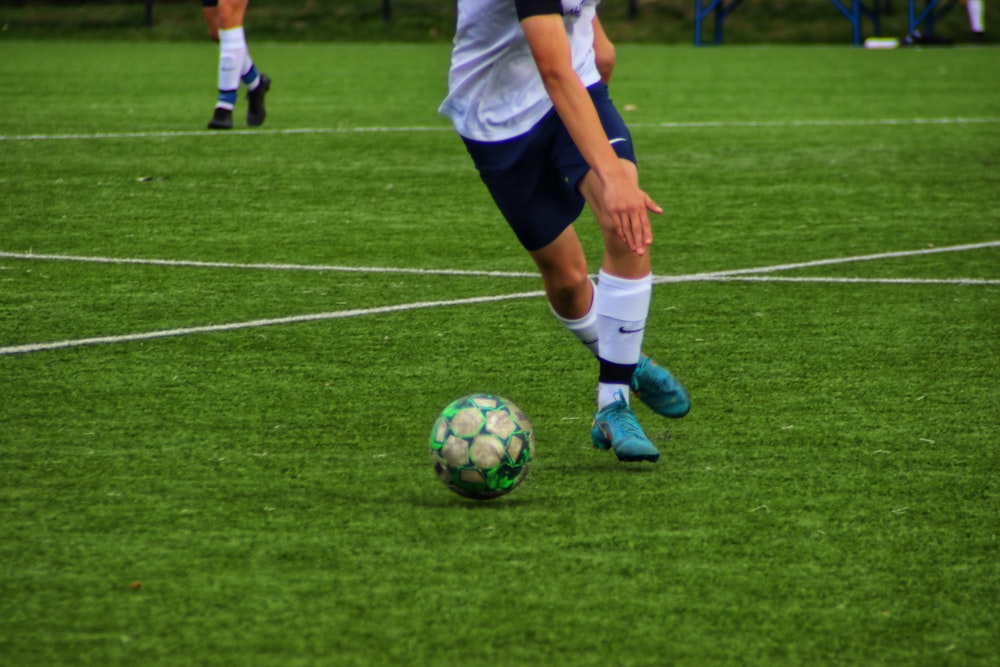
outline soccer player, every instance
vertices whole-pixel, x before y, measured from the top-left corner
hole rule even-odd
[[[448,95],[438,110],[451,119],[497,206],[538,267],[552,312],[599,360],[597,410],[590,436],[595,447],[613,450],[620,461],[657,461],[660,453],[644,433],[629,403],[633,391],[658,414],[678,419],[688,413],[690,403],[685,389],[669,372],[641,353],[653,283],[648,246],[653,242],[649,214],[663,211],[640,187],[631,135],[609,98],[607,85],[615,63],[615,51],[595,12],[599,0],[458,0],[457,26],[451,58]],[[593,211],[603,233],[604,251],[596,285],[590,280],[583,248],[573,226],[586,204]]]
[[[247,89],[248,107],[246,121],[248,126],[259,126],[264,122],[266,115],[264,100],[272,82],[268,76],[259,72],[249,54],[243,26],[245,14],[249,0],[202,0],[203,11],[210,36],[219,43],[218,88],[218,97],[212,117],[208,125],[208,129],[229,129],[233,127],[232,114],[241,80]]]

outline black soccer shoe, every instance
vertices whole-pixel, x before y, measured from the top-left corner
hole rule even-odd
[[[266,112],[264,102],[265,96],[269,90],[271,82],[270,78],[266,74],[261,74],[259,85],[254,89],[247,93],[248,102],[247,119],[247,126],[259,126],[263,124],[266,116]]]
[[[208,129],[232,129],[233,125],[232,116],[232,110],[219,107],[214,109],[213,115],[208,125]]]

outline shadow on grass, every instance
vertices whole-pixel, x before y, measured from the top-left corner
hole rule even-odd
[[[449,491],[442,486],[441,492],[436,494],[428,492],[412,496],[411,504],[418,507],[442,509],[465,509],[471,511],[505,511],[536,504],[539,499],[531,494],[518,495],[518,489],[504,496],[488,500],[477,500],[460,496]]]

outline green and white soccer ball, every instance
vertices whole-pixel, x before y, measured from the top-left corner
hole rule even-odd
[[[436,420],[430,436],[430,450],[435,472],[447,488],[465,497],[483,500],[500,497],[510,492],[523,481],[534,458],[534,434],[531,424],[517,405],[499,396],[488,394],[473,394],[458,399],[446,407]]]

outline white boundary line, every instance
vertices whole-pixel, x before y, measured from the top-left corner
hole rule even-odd
[[[871,278],[827,277],[789,277],[767,276],[709,276],[703,278],[702,281],[709,282],[770,282],[803,283],[856,284],[876,284],[935,285],[982,286],[994,285],[1000,286],[1000,279],[970,279],[966,278],[950,279]]]
[[[730,121],[673,122],[651,123],[627,123],[630,128],[699,129],[706,128],[764,128],[831,127],[880,126],[939,125],[984,124],[1000,122],[1000,117],[954,117],[951,118],[869,119],[823,120]]]
[[[899,251],[871,254],[849,257],[818,260],[770,266],[693,274],[685,276],[664,276],[654,279],[654,282],[676,282],[699,281],[728,279],[732,277],[833,265],[934,254],[946,252],[957,252],[995,247],[1000,247],[1000,240],[979,243],[937,247],[906,251]],[[954,281],[965,284],[971,281],[959,278]]]
[[[260,129],[238,129],[222,132],[215,130],[191,130],[112,133],[70,134],[41,134],[0,136],[0,141],[35,141],[58,140],[142,139],[157,138],[198,137],[220,137],[246,135],[288,135],[390,133],[410,133],[452,131],[451,126],[435,126],[387,127],[315,128]]]
[[[364,309],[358,309],[212,325],[164,330],[124,335],[76,339],[34,344],[0,347],[0,356],[44,351],[101,344],[113,344],[202,333],[209,333],[294,323],[319,321],[432,308],[495,302],[544,296],[544,290],[520,293],[428,302],[420,302]],[[751,275],[787,270],[884,259],[1000,247],[1000,240],[987,242],[908,251],[891,252],[761,267],[675,276],[663,276],[654,281],[658,283],[741,280],[779,280],[805,282],[856,282],[930,284],[990,285],[1000,284],[1000,280],[957,279],[951,280],[830,278],[779,278]],[[59,255],[21,255],[0,252],[0,256],[36,259],[91,261],[98,259],[106,262],[109,258],[76,258]],[[274,268],[281,265],[259,264],[255,265],[212,264],[199,262],[195,266],[210,266],[254,268]],[[153,260],[122,260],[128,263],[153,263]],[[193,264],[168,261],[160,264],[189,266]],[[304,268],[292,264],[290,268]],[[485,275],[499,275],[488,271]],[[342,266],[346,270],[359,270]]]
[[[265,129],[219,131],[207,130],[157,131],[143,132],[43,134],[11,135],[0,135],[0,142],[18,142],[72,140],[139,139],[159,138],[218,137],[248,135],[288,135],[398,133],[454,132],[450,125],[434,126],[386,126],[364,127]],[[993,124],[1000,123],[1000,117],[943,117],[939,118],[919,118],[832,120],[718,121],[687,121],[652,123],[629,123],[629,128],[656,129],[772,128],[886,126],[943,125]]]
[[[430,302],[421,302],[380,307],[310,314],[280,318],[255,320],[222,324],[164,330],[125,335],[98,337],[5,347],[0,347],[0,356],[100,344],[112,344],[204,333],[209,333],[294,323],[311,322],[414,310],[538,297],[544,295],[544,290],[524,293]]]
[[[501,277],[517,278],[538,276],[536,272],[514,272],[463,270],[380,267],[357,267],[338,265],[310,265],[288,264],[211,262],[194,260],[175,260],[89,256],[80,256],[56,254],[14,253],[0,250],[0,258],[66,261],[111,264],[120,264],[227,269],[332,272],[359,273],[383,273],[458,276]]]
[[[312,265],[277,263],[240,263],[166,259],[124,258],[54,254],[19,253],[0,250],[0,258],[31,260],[84,262],[89,263],[228,269],[362,273],[389,273],[423,275],[519,278],[537,278],[537,272],[517,272],[385,267],[358,267],[339,265]],[[842,258],[836,258],[751,268],[673,276],[659,276],[653,282],[683,282],[711,280],[750,274],[767,273],[822,266],[952,252],[1000,247],[1000,240],[987,242],[872,254]],[[953,283],[972,284],[983,282],[977,279],[958,278],[944,281]],[[825,282],[831,279],[818,279]],[[871,279],[856,279],[862,281]]]

